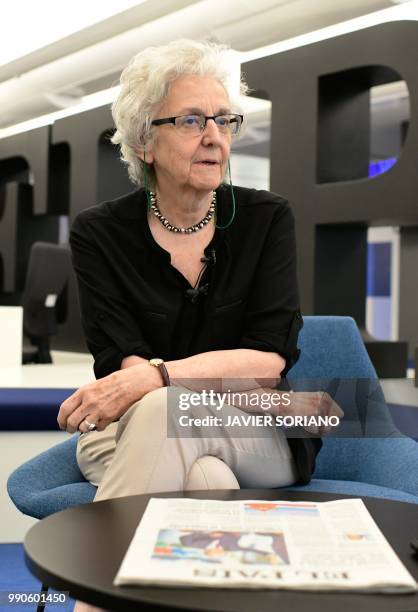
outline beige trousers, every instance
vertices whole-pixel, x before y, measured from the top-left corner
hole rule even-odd
[[[251,437],[251,427],[245,427],[245,437],[231,437],[225,429],[220,432],[221,437],[204,437],[203,429],[200,437],[181,437],[185,434],[178,425],[178,420],[170,415],[171,398],[167,405],[167,387],[150,392],[131,407],[118,422],[113,423],[101,432],[94,431],[80,435],[77,448],[77,460],[84,477],[99,488],[94,501],[130,495],[182,490],[248,488],[273,488],[293,484],[299,478],[286,438],[280,428],[274,426],[264,427],[260,438],[260,428],[255,428]],[[226,412],[230,415],[243,415],[242,411],[229,405]],[[203,408],[209,416],[219,415],[213,407]],[[185,390],[171,386],[168,393],[175,394]],[[169,437],[167,433],[167,424],[169,424]]]

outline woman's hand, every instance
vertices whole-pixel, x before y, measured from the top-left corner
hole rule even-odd
[[[344,415],[343,411],[327,392],[319,391],[314,392],[289,392],[290,402],[288,405],[282,405],[276,408],[278,414],[285,416],[301,416],[328,417],[335,416],[342,420]],[[313,425],[304,428],[310,433],[316,435],[323,435],[330,432],[332,428],[328,426],[319,426]]]
[[[234,395],[234,406],[246,412],[264,413],[276,416],[328,417],[335,416],[342,420],[344,415],[343,411],[327,392],[320,391],[308,392],[275,390],[263,387],[259,387],[248,391],[241,391]],[[310,433],[314,435],[322,435],[330,432],[331,427],[311,425],[304,428]],[[260,397],[258,402],[253,399],[257,395]],[[280,404],[277,400],[281,397]],[[248,400],[251,396],[251,402]]]
[[[95,425],[98,431],[103,431],[110,423],[119,419],[129,408],[132,404],[140,399],[147,393],[162,386],[161,376],[157,368],[150,366],[148,362],[117,371],[105,377],[81,387],[61,404],[57,420],[60,428],[74,434],[78,430],[84,433],[89,431],[89,426],[85,419],[90,423]]]

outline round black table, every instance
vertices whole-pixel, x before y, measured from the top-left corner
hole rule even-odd
[[[188,497],[202,499],[237,500],[244,499],[328,501],[348,497],[340,495],[276,490],[242,489],[238,490],[201,491],[134,496],[104,501],[80,506],[57,513],[41,521],[30,529],[24,543],[26,562],[33,574],[44,583],[58,590],[69,591],[72,597],[112,610],[166,609],[281,612],[291,610],[297,612],[363,612],[418,612],[418,594],[389,595],[301,592],[278,590],[217,589],[213,588],[115,587],[113,581],[150,497]],[[363,498],[367,508],[393,548],[414,578],[418,580],[418,560],[413,555],[408,542],[418,535],[418,505],[371,498]]]

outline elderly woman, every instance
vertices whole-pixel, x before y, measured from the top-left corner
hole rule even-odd
[[[170,406],[166,395],[179,393],[170,381],[189,381],[191,388],[203,390],[206,380],[242,380],[242,388],[250,389],[255,379],[269,379],[278,382],[298,359],[297,339],[302,323],[297,290],[293,215],[286,200],[274,193],[225,185],[232,141],[239,133],[243,120],[231,95],[223,47],[181,39],[165,46],[146,49],[134,57],[122,74],[120,95],[112,107],[116,130],[112,142],[119,144],[132,181],[140,188],[130,194],[85,210],[75,219],[71,234],[73,260],[79,286],[82,321],[88,345],[95,359],[96,381],[81,388],[62,404],[58,418],[61,429],[81,433],[77,453],[78,465],[87,479],[99,488],[95,500],[135,494],[202,488],[279,487],[309,480],[320,443],[318,439],[287,440],[281,427],[265,426],[261,434],[249,425],[244,437],[235,437],[221,428],[216,436],[183,437],[174,423],[174,435],[167,435]],[[331,403],[321,402],[316,394],[301,394],[299,409],[307,415],[336,409]],[[228,406],[231,415],[255,408]],[[275,415],[291,408],[280,406],[273,408]],[[217,410],[208,405],[206,414],[214,416]]]

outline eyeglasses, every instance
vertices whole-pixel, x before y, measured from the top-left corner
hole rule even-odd
[[[156,119],[151,122],[151,125],[159,126],[165,124],[173,124],[180,133],[187,135],[196,136],[202,133],[206,127],[207,121],[210,119],[214,121],[220,133],[235,136],[239,133],[243,120],[243,115],[237,114],[226,114],[211,116],[206,116],[199,114],[190,114],[175,117]]]

